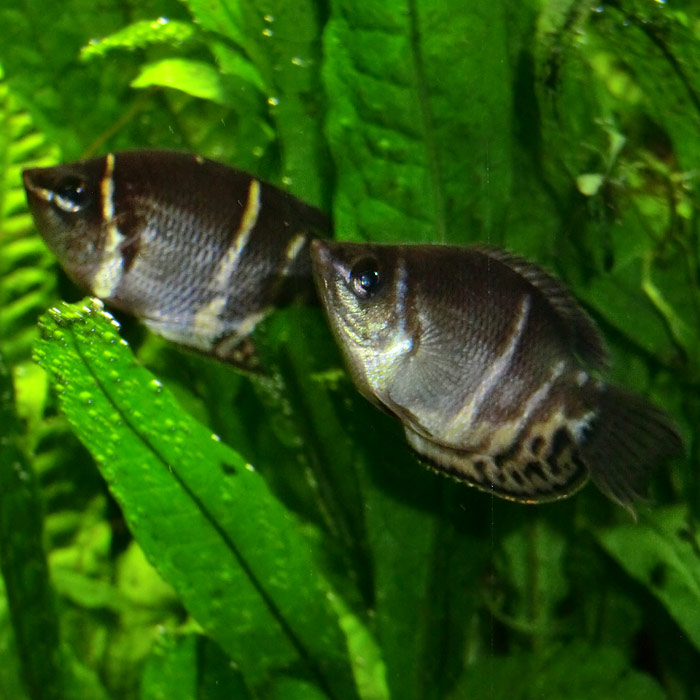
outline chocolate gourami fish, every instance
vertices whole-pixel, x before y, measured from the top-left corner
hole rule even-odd
[[[54,167],[24,170],[23,178],[27,201],[39,231],[68,274],[77,284],[117,308],[139,317],[151,330],[169,340],[244,367],[254,363],[250,342],[245,340],[254,327],[272,308],[313,290],[308,246],[310,238],[327,235],[330,225],[323,213],[286,193],[243,172],[194,155],[172,151],[133,150]]]
[[[537,266],[515,255],[489,247],[405,246],[326,242],[319,240],[311,243],[314,274],[327,316],[356,386],[364,396],[401,420],[411,448],[437,470],[505,498],[529,503],[555,500],[572,494],[590,477],[607,496],[627,508],[643,494],[651,469],[659,462],[682,453],[682,443],[668,416],[641,397],[598,380],[597,376],[609,363],[604,343],[593,322],[560,282]]]

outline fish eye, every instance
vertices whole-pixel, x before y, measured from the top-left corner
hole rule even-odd
[[[356,263],[352,268],[349,278],[350,285],[353,292],[359,299],[366,299],[371,297],[379,291],[382,285],[382,277],[379,270],[378,262],[372,258],[364,258]]]
[[[85,207],[89,201],[89,197],[85,183],[80,179],[76,177],[70,177],[62,181],[53,191],[53,201],[58,208],[69,213],[74,213],[79,211]]]

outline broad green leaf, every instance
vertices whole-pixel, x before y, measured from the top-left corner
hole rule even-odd
[[[182,412],[169,392],[144,369],[136,364],[124,342],[119,340],[115,323],[95,301],[81,307],[62,304],[42,319],[42,339],[36,347],[36,357],[51,374],[63,408],[82,441],[92,452],[143,549],[204,629],[236,661],[250,684],[257,685],[285,666],[296,664],[335,698],[355,697],[344,638],[326,596],[331,594],[317,570],[310,548],[294,518],[273,498],[259,474],[208,430]]]
[[[657,510],[644,519],[642,526],[624,525],[599,532],[598,537],[603,546],[629,574],[644,586],[657,598],[696,647],[700,650],[700,619],[697,613],[700,606],[700,540],[696,523],[685,507],[676,506]]]
[[[198,98],[207,100],[224,105],[230,105],[234,97],[229,94],[220,74],[212,65],[204,62],[181,58],[169,58],[145,65],[141,70],[138,76],[131,82],[131,86],[137,88],[146,88],[154,86],[165,87],[176,89]]]
[[[334,211],[338,228],[344,237],[407,242],[415,241],[462,242],[499,236],[511,183],[511,101],[508,88],[510,77],[504,3],[412,2],[358,3],[334,0],[325,36],[326,61],[323,72],[330,105],[327,131],[338,174]]]
[[[571,700],[587,700],[594,697],[603,700],[618,700],[622,698],[635,698],[639,700],[661,700],[667,696],[651,677],[630,668],[626,659],[616,648],[590,647],[580,642],[573,642],[561,647],[552,646],[546,652],[523,654],[514,654],[507,657],[494,656],[466,668],[462,682],[450,696],[450,700],[460,700],[464,698],[487,698],[491,700],[557,700],[564,698]]]
[[[102,56],[114,49],[127,49],[132,50],[156,44],[166,44],[178,47],[192,39],[196,33],[196,29],[192,24],[179,21],[171,21],[164,17],[153,20],[142,20],[134,23],[102,39],[92,41],[86,46],[81,49],[80,56],[84,60]]]

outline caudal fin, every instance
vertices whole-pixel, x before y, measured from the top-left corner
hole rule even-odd
[[[599,414],[582,449],[582,455],[589,468],[593,482],[609,497],[627,509],[634,515],[633,502],[645,497],[650,476],[656,466],[671,458],[681,456],[684,451],[682,440],[668,415],[641,397],[618,388],[605,386],[601,389]]]

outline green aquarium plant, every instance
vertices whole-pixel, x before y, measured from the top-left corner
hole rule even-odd
[[[0,0],[0,586],[0,697],[21,699],[255,699],[678,698],[696,697],[700,641],[700,474],[698,468],[700,409],[700,198],[700,13],[691,0],[529,0],[521,3],[405,2],[201,0],[51,4]],[[686,455],[654,475],[650,502],[637,507],[638,521],[589,487],[566,501],[534,507],[505,502],[423,470],[406,446],[401,427],[356,394],[319,308],[297,306],[278,311],[259,324],[253,338],[266,371],[252,376],[170,346],[71,286],[35,232],[21,188],[21,170],[140,146],[182,149],[220,160],[263,178],[332,216],[337,238],[383,242],[491,243],[537,260],[565,282],[599,325],[609,344],[614,381],[650,398],[673,416],[685,441]]]

